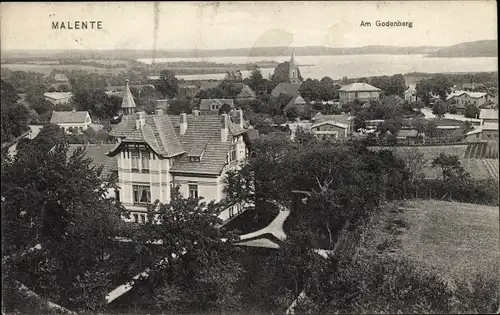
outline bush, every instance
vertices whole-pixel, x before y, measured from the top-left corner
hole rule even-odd
[[[334,270],[325,267],[326,274],[320,274],[317,280],[320,285],[308,288],[307,294],[315,303],[317,307],[314,311],[321,313],[395,313],[447,313],[451,311],[453,304],[453,293],[445,281],[430,268],[424,265],[416,263],[408,258],[364,255],[357,260],[336,261],[332,259],[331,263]]]

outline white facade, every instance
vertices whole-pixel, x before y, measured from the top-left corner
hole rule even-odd
[[[242,134],[234,136],[226,130],[221,128],[220,133],[229,135],[226,141],[231,141],[230,149],[226,152],[227,162],[220,174],[210,174],[176,171],[172,171],[172,167],[176,164],[181,155],[169,158],[160,157],[145,143],[124,143],[123,149],[116,155],[118,168],[119,201],[132,213],[130,219],[123,218],[126,222],[146,222],[147,205],[153,203],[158,200],[162,203],[170,203],[173,187],[178,187],[183,197],[203,198],[201,202],[209,203],[211,201],[219,202],[224,199],[224,180],[226,172],[230,169],[237,167],[246,161],[248,149]]]

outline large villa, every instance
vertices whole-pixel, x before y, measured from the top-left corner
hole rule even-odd
[[[195,110],[191,115],[183,114],[178,116],[166,115],[161,109],[157,109],[154,115],[148,115],[144,112],[134,112],[136,106],[127,83],[123,105],[125,114],[121,122],[114,127],[110,134],[116,140],[116,144],[109,149],[108,158],[105,162],[101,177],[105,177],[114,172],[118,175],[119,190],[115,191],[116,196],[131,213],[131,218],[126,220],[144,223],[147,219],[147,206],[157,200],[163,203],[169,203],[173,189],[178,186],[182,195],[186,197],[203,198],[205,202],[213,201],[218,202],[224,199],[224,176],[229,169],[236,168],[246,161],[248,150],[248,125],[243,119],[242,110],[235,110],[227,114],[216,115],[212,114],[203,115]],[[222,214],[222,219],[227,219],[242,210],[240,205],[233,205]]]

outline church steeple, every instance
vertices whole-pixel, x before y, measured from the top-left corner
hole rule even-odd
[[[289,73],[290,83],[296,83],[300,84],[301,82],[298,75],[298,67],[295,60],[295,54],[293,49],[291,59],[289,63]]]
[[[129,87],[129,81],[127,78],[126,82],[126,86],[125,91],[122,102],[122,106],[121,107],[125,115],[130,115],[134,114],[136,106],[134,99]]]

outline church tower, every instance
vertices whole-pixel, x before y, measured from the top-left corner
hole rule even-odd
[[[125,91],[122,102],[122,106],[123,114],[126,115],[130,115],[134,114],[136,107],[136,105],[132,94],[129,87],[129,81],[127,78],[126,82],[126,86]]]
[[[298,84],[302,83],[299,78],[298,67],[295,61],[295,54],[293,50],[292,54],[291,59],[289,63],[289,73],[290,83],[294,83]]]

